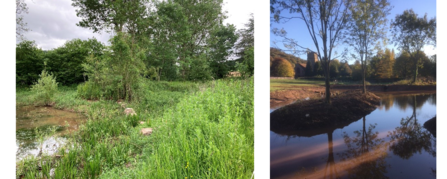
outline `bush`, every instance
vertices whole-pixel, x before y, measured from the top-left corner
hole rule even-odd
[[[94,84],[93,82],[88,81],[84,83],[78,85],[77,89],[77,93],[79,97],[92,100],[100,99],[103,94],[99,86]]]
[[[278,77],[293,77],[295,73],[293,68],[291,64],[286,60],[282,58],[275,58],[271,67],[271,76]]]
[[[38,79],[38,82],[34,84],[31,88],[32,93],[35,95],[32,102],[38,105],[49,105],[54,101],[53,98],[54,94],[58,91],[57,87],[58,83],[56,82],[56,78],[51,75],[45,70],[43,70],[41,75],[39,75],[41,79]]]

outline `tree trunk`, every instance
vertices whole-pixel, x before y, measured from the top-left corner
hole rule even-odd
[[[362,70],[363,74],[362,72],[363,84],[363,94],[366,94],[366,67],[367,53],[365,55],[365,59],[363,61],[362,66]]]
[[[326,75],[325,82],[326,92],[326,96],[325,100],[326,104],[331,104],[331,100],[330,97],[331,96],[330,89],[330,84],[329,79],[330,81],[329,67],[329,63],[327,59],[325,61],[326,70],[325,71],[325,77]]]
[[[413,83],[416,83],[417,79],[418,71],[418,60],[416,60],[415,63],[415,69]]]
[[[366,70],[363,64],[362,66],[363,70],[362,68],[363,74],[362,72],[363,84],[363,94],[367,93],[366,92],[366,76],[365,78],[366,74]]]

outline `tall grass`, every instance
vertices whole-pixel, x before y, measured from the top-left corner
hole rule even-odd
[[[88,101],[77,95],[76,87],[62,87],[54,98],[55,103],[54,107],[84,113],[89,119],[77,132],[73,133],[66,145],[58,151],[59,158],[43,155],[39,161],[32,158],[21,161],[18,166],[17,175],[24,174],[25,178],[40,178],[44,176],[49,176],[49,168],[53,168],[53,178],[186,178],[247,178],[251,176],[254,166],[253,156],[254,152],[253,82],[253,78],[248,80],[220,80],[199,84],[188,82],[157,82],[147,81],[140,85],[139,98],[127,103],[126,107],[136,108],[137,116],[124,116],[123,109],[116,101],[101,100],[97,101]],[[27,102],[22,99],[31,95],[29,91],[17,89],[17,102],[23,105]],[[151,136],[144,136],[140,134],[140,130],[145,127],[151,127],[155,129]],[[45,170],[35,170],[36,165],[43,160]],[[145,124],[138,123],[145,120]]]

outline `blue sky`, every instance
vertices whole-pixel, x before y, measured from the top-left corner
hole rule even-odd
[[[436,16],[436,0],[427,0],[423,1],[417,0],[388,0],[393,7],[390,12],[388,16],[388,21],[394,19],[397,14],[401,14],[405,10],[409,9],[413,9],[416,14],[420,17],[427,13],[428,20]],[[283,28],[287,31],[287,36],[296,40],[302,46],[310,48],[312,50],[316,51],[315,46],[311,39],[307,28],[302,20],[298,19],[294,19],[286,23],[281,23],[271,22],[271,29],[276,28],[280,29]],[[282,42],[282,37],[276,36],[270,31],[270,46],[272,47],[279,48],[285,50],[289,49],[285,48]],[[432,55],[436,54],[436,49],[432,46],[427,46],[423,49],[427,55]],[[399,51],[390,41],[387,46],[387,47],[391,49],[395,49],[396,55]],[[339,53],[347,46],[343,45],[336,49]],[[296,55],[303,59],[307,58],[305,54],[300,55]],[[388,38],[391,39],[391,33],[389,28],[388,31]],[[284,16],[289,12],[280,14]],[[355,63],[352,60],[348,63]],[[292,14],[293,16],[297,16],[297,14]]]

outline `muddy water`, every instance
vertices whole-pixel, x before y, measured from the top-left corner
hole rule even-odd
[[[284,133],[280,131],[271,131],[270,136],[271,150],[271,178],[436,178],[436,135],[424,128],[424,123],[436,115],[436,94],[422,94],[400,95],[383,93],[380,106],[370,114],[346,126],[336,127],[330,129],[316,131],[311,134],[299,131]]]
[[[86,117],[77,113],[67,111],[59,110],[49,107],[20,106],[16,106],[16,160],[20,160],[31,155],[38,156],[42,148],[42,153],[52,154],[57,151],[57,148],[65,143],[64,135],[69,133],[78,129],[80,124],[86,120]],[[55,135],[40,138],[38,134],[51,134],[51,129],[56,128]],[[41,132],[36,133],[36,128]]]

